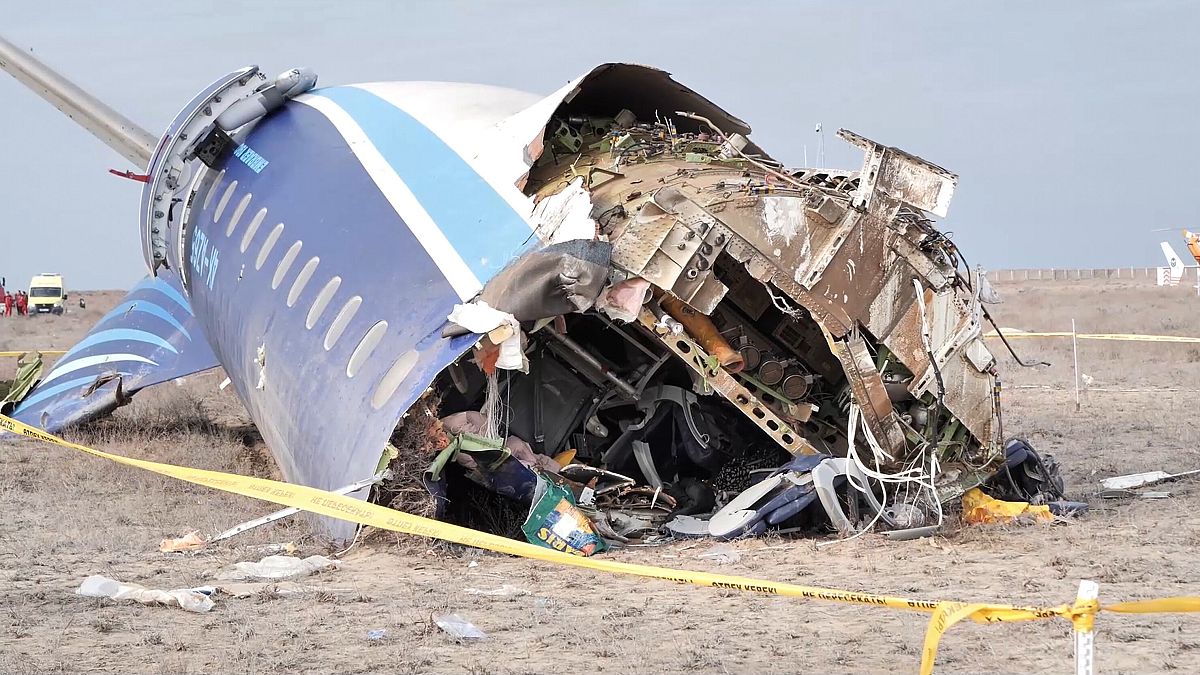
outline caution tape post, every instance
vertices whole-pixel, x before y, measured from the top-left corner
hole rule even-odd
[[[1059,618],[1069,620],[1078,628],[1087,625],[1089,632],[1096,613],[1102,610],[1129,613],[1200,612],[1200,597],[1179,597],[1123,603],[1102,607],[1094,599],[1047,608],[1015,606],[997,603],[968,603],[949,601],[930,601],[793,584],[752,578],[643,565],[572,555],[524,542],[406,513],[324,490],[301,485],[208,470],[190,468],[115,455],[74,443],[0,414],[0,432],[8,432],[75,450],[111,461],[212,488],[355,523],[408,534],[417,535],[526,558],[598,571],[660,579],[690,585],[866,606],[883,607],[931,614],[922,649],[921,675],[931,675],[941,637],[958,622],[968,618],[977,623],[998,623]]]
[[[1088,580],[1082,580],[1080,584],[1071,619],[1073,624],[1076,675],[1094,675],[1094,625],[1095,615],[1099,609],[1098,596],[1098,583]]]

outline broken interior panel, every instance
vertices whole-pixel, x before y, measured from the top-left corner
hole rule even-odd
[[[529,505],[541,474],[556,474],[605,538],[621,542],[695,534],[729,537],[772,530],[853,530],[878,524],[886,530],[919,534],[941,522],[941,503],[986,480],[1003,458],[995,361],[981,340],[981,305],[952,242],[936,229],[932,218],[946,214],[957,176],[920,158],[842,130],[838,136],[862,149],[865,159],[858,170],[787,169],[746,138],[750,128],[660,72],[625,65],[596,70],[567,95],[529,147],[532,165],[520,184],[532,201],[535,232],[547,246],[518,260],[484,288],[478,304],[513,321],[486,321],[487,336],[433,383],[449,435],[490,451],[448,450],[449,468],[438,481],[461,476]]]

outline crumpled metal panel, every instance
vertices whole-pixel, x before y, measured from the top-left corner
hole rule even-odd
[[[858,134],[843,129],[838,132],[839,137],[863,149],[871,156],[869,180],[874,180],[879,190],[896,200],[945,218],[957,184],[956,175],[934,164],[896,148],[882,146]],[[871,192],[859,192],[868,201],[871,197]]]
[[[946,389],[942,402],[982,443],[992,438],[992,389],[994,378],[984,371],[995,360],[978,339],[979,326],[958,302],[962,301],[951,291],[940,293],[925,289],[925,323],[930,326],[931,341]],[[897,290],[896,303],[907,307],[887,333],[881,333],[883,343],[915,374],[909,390],[917,398],[927,393],[938,394],[936,374],[930,364],[922,338],[923,322],[910,278],[905,295],[903,283]],[[876,326],[883,312],[876,312]]]
[[[883,447],[895,454],[905,447],[905,436],[898,423],[898,419],[879,372],[861,335],[853,334],[844,340],[828,339],[831,350],[841,363],[856,401],[860,404],[864,419]]]
[[[717,230],[717,220],[678,189],[669,186],[656,191],[642,205],[636,216],[613,236],[614,251],[613,260],[622,269],[646,279],[656,286],[670,291],[705,314],[712,312],[727,290],[712,274],[713,263],[732,237],[725,230]]]

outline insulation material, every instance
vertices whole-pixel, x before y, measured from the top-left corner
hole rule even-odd
[[[137,584],[129,584],[99,575],[92,575],[85,579],[75,593],[80,596],[98,598],[107,598],[118,601],[132,601],[146,605],[176,606],[188,611],[201,613],[211,610],[214,604],[210,596],[211,588],[176,589],[167,591],[147,588]]]
[[[1042,520],[1046,521],[1053,520],[1053,516],[1048,505],[1032,505],[1027,502],[1016,502],[1002,501],[991,497],[978,488],[972,488],[964,494],[962,503],[966,522],[976,524],[1006,523],[1022,519]]]
[[[607,242],[587,240],[574,240],[547,246],[539,250],[527,253],[507,266],[485,285],[478,298],[495,309],[512,314],[519,321],[531,321],[590,309],[607,281],[613,248]]]
[[[492,308],[486,302],[480,301],[476,303],[456,305],[447,319],[472,333],[489,334],[504,326],[508,328],[498,340],[499,352],[495,365],[499,369],[527,371],[528,364],[521,348],[521,333],[519,323],[512,315]]]
[[[322,556],[316,555],[301,559],[293,556],[272,555],[263,558],[257,562],[239,562],[217,575],[218,580],[252,580],[278,580],[291,579],[310,575],[328,569],[335,569],[340,566],[340,562]]]
[[[593,208],[590,195],[583,187],[584,177],[578,177],[559,193],[543,198],[533,209],[532,218],[536,226],[536,234],[544,243],[553,244],[573,240],[590,240],[595,238],[597,233],[597,225],[590,215]]]
[[[650,287],[650,282],[640,277],[634,277],[609,286],[602,291],[596,302],[596,308],[614,320],[626,322],[631,322],[635,320],[647,298]]]

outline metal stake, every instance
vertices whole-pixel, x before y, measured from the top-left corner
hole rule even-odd
[[[1078,363],[1077,338],[1075,320],[1072,318],[1072,343],[1075,383],[1075,409],[1077,412],[1081,410],[1080,397],[1080,376]]]

